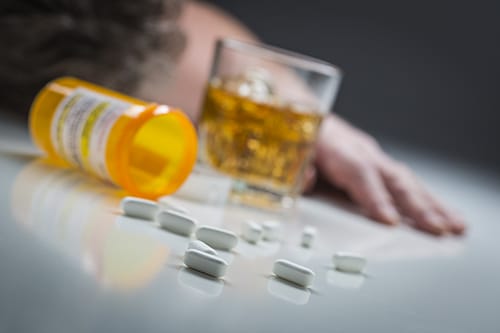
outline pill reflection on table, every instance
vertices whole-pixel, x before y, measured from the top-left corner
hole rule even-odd
[[[211,297],[216,297],[221,295],[224,285],[223,281],[214,279],[208,279],[202,275],[190,269],[184,267],[179,270],[178,277],[178,283],[182,286],[187,288],[199,294]]]
[[[163,210],[158,213],[156,218],[161,227],[178,234],[186,236],[190,236],[193,232],[197,224],[196,220],[184,214],[171,210]]]
[[[311,294],[310,290],[303,288],[298,288],[292,285],[284,283],[278,279],[272,277],[268,279],[267,289],[270,294],[278,298],[286,301],[293,304],[299,305],[303,305],[308,303]]]
[[[343,289],[359,289],[363,284],[365,279],[364,275],[360,274],[356,274],[345,272],[340,271],[333,269],[327,271],[326,281],[330,284]]]
[[[147,220],[153,221],[159,209],[159,207],[157,203],[153,201],[136,197],[128,196],[123,198],[121,202],[121,207],[125,215],[131,217]]]

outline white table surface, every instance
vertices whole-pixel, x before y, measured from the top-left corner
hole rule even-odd
[[[160,229],[151,223],[121,216],[119,208],[120,193],[78,173],[49,166],[35,157],[26,132],[10,122],[1,120],[0,132],[0,332],[135,332],[441,332],[500,332],[500,177],[475,168],[404,150],[394,150],[395,154],[410,164],[435,192],[451,205],[463,212],[470,227],[466,237],[434,238],[404,226],[395,228],[385,227],[346,209],[344,205],[324,197],[301,199],[296,212],[282,217],[238,207],[204,203],[176,197],[201,223],[221,226],[239,233],[241,222],[249,217],[256,220],[281,219],[283,226],[282,240],[251,245],[241,240],[233,252],[220,254],[231,263],[223,281],[210,280],[183,267],[181,258],[189,240]],[[289,259],[313,269],[317,275],[310,290],[299,289],[271,277],[272,263],[279,258]],[[356,251],[366,255],[369,261],[363,276],[337,272],[332,267],[331,255],[338,250]],[[312,249],[300,248],[300,232],[305,224],[318,227],[318,237]]]

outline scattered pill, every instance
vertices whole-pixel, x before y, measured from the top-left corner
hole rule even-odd
[[[214,277],[219,278],[225,275],[228,265],[226,261],[214,255],[195,249],[188,249],[185,254],[184,261],[187,267],[204,273]]]
[[[304,247],[308,247],[308,248],[312,246],[317,233],[317,229],[315,227],[309,226],[305,226],[302,233],[301,245]]]
[[[237,236],[233,232],[226,230],[210,226],[201,226],[196,232],[196,238],[204,242],[208,245],[216,249],[224,250],[228,251],[235,247],[238,241]]]
[[[217,253],[213,248],[209,246],[205,243],[199,240],[192,240],[188,245],[188,250],[190,249],[194,249],[207,253],[214,255],[217,255]]]
[[[258,242],[262,236],[263,229],[262,226],[255,222],[251,221],[245,221],[243,225],[242,232],[242,237],[247,241],[254,244]]]
[[[263,232],[262,238],[265,240],[270,241],[274,241],[278,238],[279,234],[280,223],[276,221],[267,221],[262,224]]]
[[[307,287],[311,285],[313,281],[315,274],[312,270],[289,261],[287,260],[281,259],[274,262],[273,273],[278,277],[296,284],[303,287]]]
[[[367,260],[362,256],[358,254],[346,252],[336,252],[333,257],[333,261],[336,269],[340,271],[348,272],[353,273],[361,273],[365,266]]]
[[[163,209],[176,211],[183,214],[189,214],[189,213],[188,209],[183,206],[180,205],[175,202],[168,196],[164,196],[164,197],[159,198],[158,202],[159,204]]]
[[[156,218],[159,224],[164,228],[175,233],[186,236],[190,236],[193,232],[197,224],[196,220],[184,214],[171,210],[163,210],[158,213]]]
[[[148,220],[154,220],[159,208],[157,203],[153,201],[136,197],[126,196],[128,197],[123,198],[121,202],[121,206],[126,216]]]

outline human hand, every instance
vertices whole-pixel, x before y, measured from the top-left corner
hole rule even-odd
[[[355,128],[338,117],[331,115],[324,120],[318,137],[316,164],[321,174],[334,185],[346,191],[353,200],[365,211],[367,215],[383,223],[396,226],[404,217],[416,228],[437,235],[449,233],[462,234],[465,229],[465,225],[460,217],[446,207],[427,191],[411,171],[404,165],[394,160],[384,153],[376,141],[365,133]]]

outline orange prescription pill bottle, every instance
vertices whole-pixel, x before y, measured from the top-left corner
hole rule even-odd
[[[196,130],[187,116],[179,110],[168,106],[145,102],[75,78],[63,77],[48,83],[37,95],[31,107],[30,116],[30,131],[35,144],[47,153],[51,159],[63,161],[122,187],[131,194],[152,199],[171,193],[178,189],[190,173],[196,160],[197,150],[197,141]]]

